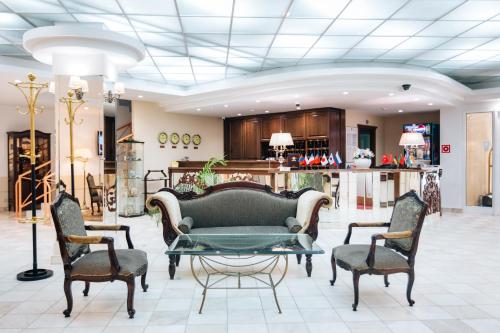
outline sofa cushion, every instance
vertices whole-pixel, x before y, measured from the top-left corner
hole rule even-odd
[[[284,226],[235,226],[231,227],[217,227],[199,228],[195,228],[191,229],[191,234],[276,234],[289,233],[288,227]]]
[[[179,204],[182,216],[189,216],[193,218],[196,228],[226,227],[229,226],[274,226],[285,227],[285,221],[287,217],[296,216],[297,210],[297,199],[288,199],[265,192],[241,188],[234,188],[213,193],[191,200],[180,200]]]
[[[193,226],[193,220],[191,217],[187,216],[181,220],[181,221],[178,226],[179,230],[185,234],[188,234]]]

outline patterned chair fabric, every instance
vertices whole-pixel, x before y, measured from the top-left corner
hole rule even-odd
[[[72,264],[73,268],[70,275],[74,277],[91,276],[107,276],[111,277],[112,274],[108,251],[106,250],[101,250],[97,251],[94,251],[84,256]],[[120,266],[119,276],[127,277],[132,276],[141,276],[146,272],[148,263],[146,254],[144,251],[133,249],[118,249],[115,250]]]
[[[60,206],[56,210],[63,234],[63,236],[75,235],[78,236],[87,236],[83,219],[80,208],[77,202],[67,198],[65,198]],[[69,256],[72,261],[76,259],[82,255],[91,252],[88,244],[65,243],[65,244]]]
[[[347,270],[365,270],[369,268],[366,260],[370,250],[370,245],[353,244],[351,245],[344,245],[334,248],[333,252],[339,266]],[[377,269],[393,269],[391,268],[405,269],[409,268],[406,258],[391,249],[381,246],[376,246],[374,268]]]
[[[425,205],[415,196],[407,196],[400,199],[396,202],[390,222],[390,226],[387,232],[414,231],[417,226],[419,220],[422,213],[425,213]],[[413,237],[408,238],[396,239],[389,239],[385,241],[385,246],[401,252],[406,255],[411,250],[413,242]]]

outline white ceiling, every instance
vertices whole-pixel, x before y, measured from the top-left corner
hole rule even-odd
[[[103,22],[108,29],[126,34],[142,42],[146,47],[146,60],[121,75],[126,78],[151,81],[166,85],[192,88],[204,83],[230,79],[270,69],[313,64],[362,62],[407,64],[430,68],[452,77],[471,87],[500,85],[500,1],[458,0],[204,0],[0,0],[0,55],[21,58],[31,58],[22,47],[22,34],[33,27],[51,25],[55,22]]]

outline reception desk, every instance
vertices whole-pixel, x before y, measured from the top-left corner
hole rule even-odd
[[[277,192],[284,190],[297,190],[307,187],[311,187],[329,194],[336,198],[339,209],[375,210],[393,206],[396,198],[411,190],[415,190],[420,197],[429,205],[429,213],[441,213],[440,177],[442,172],[440,168],[418,169],[302,169],[285,172],[279,170],[277,161],[269,161],[237,160],[239,161],[228,161],[227,166],[213,168],[213,171],[221,176],[221,181],[229,181],[244,180],[253,181],[269,185]],[[180,183],[192,182],[196,173],[201,170],[205,162],[199,161],[191,161],[187,162],[179,162],[179,167],[169,167],[169,186],[174,187]]]

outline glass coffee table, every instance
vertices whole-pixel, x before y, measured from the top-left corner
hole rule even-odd
[[[165,253],[169,255],[190,255],[190,263],[193,276],[198,283],[203,287],[202,300],[199,311],[201,313],[209,289],[271,289],[273,293],[279,313],[281,310],[276,293],[276,287],[283,281],[288,269],[288,254],[301,254],[308,255],[325,253],[322,249],[317,246],[309,235],[304,234],[183,234],[178,236]],[[272,276],[280,261],[284,261],[284,269],[278,269],[281,274],[275,281]],[[233,287],[227,285],[227,278],[236,278],[237,285]],[[246,286],[243,280],[254,279],[254,285]],[[198,262],[200,267],[195,268]],[[201,275],[207,275],[204,279]]]

